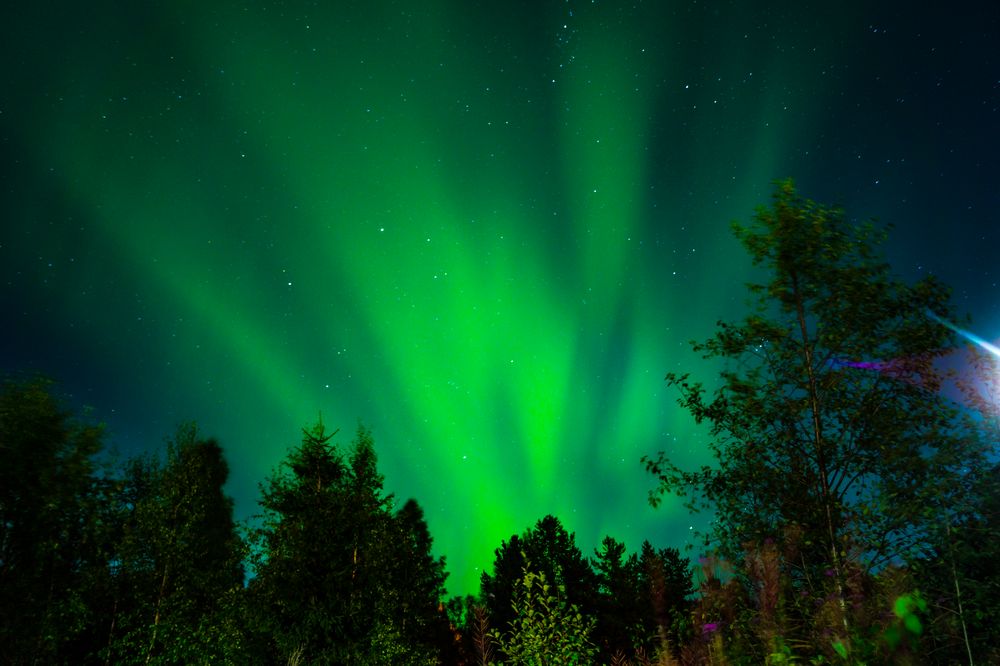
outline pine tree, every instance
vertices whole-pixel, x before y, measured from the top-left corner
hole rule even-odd
[[[265,653],[271,663],[283,662],[297,653],[319,663],[339,655],[338,646],[352,638],[350,599],[353,580],[356,576],[356,542],[349,530],[350,520],[343,497],[345,480],[349,471],[340,454],[329,442],[336,433],[327,434],[321,422],[305,433],[302,444],[291,451],[279,470],[262,487],[263,524],[256,534],[253,553],[254,575],[248,589],[253,628],[258,638],[257,654]]]
[[[444,585],[447,577],[444,558],[433,556],[433,543],[422,509],[416,500],[410,499],[395,513],[394,522],[398,535],[393,542],[398,548],[394,570],[395,586],[399,593],[398,598],[392,609],[395,613],[394,624],[399,625],[401,634],[410,645],[423,645],[430,649],[444,652],[453,649],[454,636],[449,627],[448,619],[441,602],[445,592]]]
[[[675,548],[656,549],[647,540],[641,545],[638,564],[641,592],[641,616],[644,621],[646,642],[642,644],[646,652],[651,654],[656,650],[668,650],[677,651],[688,639],[691,628],[691,597],[694,591],[690,562]]]
[[[634,553],[627,555],[625,545],[606,535],[591,561],[598,587],[597,620],[593,638],[600,650],[600,661],[608,664],[615,655],[632,656],[636,648],[648,643],[653,634],[650,624],[646,620],[652,617],[644,615],[645,607],[641,571],[638,556]]]
[[[417,504],[408,504],[400,514],[393,514],[393,496],[385,494],[370,432],[361,427],[346,461],[321,422],[304,433],[304,439],[262,488],[263,523],[255,536],[254,577],[249,584],[249,609],[256,648],[266,661],[282,663],[291,659],[320,664],[434,664],[434,623],[444,579],[443,561],[432,558],[430,537]]]

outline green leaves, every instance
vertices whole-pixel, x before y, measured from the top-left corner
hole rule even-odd
[[[80,590],[101,584],[103,533],[100,508],[102,486],[93,457],[101,450],[102,428],[75,420],[54,393],[52,383],[42,378],[22,380],[5,379],[0,386],[0,662],[11,663],[74,661],[73,642],[92,631],[90,600],[82,598]]]
[[[551,664],[586,665],[594,663],[597,651],[590,638],[595,626],[595,619],[584,617],[578,606],[567,603],[565,587],[552,585],[541,572],[536,573],[526,567],[514,593],[513,605],[514,617],[508,632],[494,631],[493,637],[512,664],[538,666]]]
[[[898,596],[893,602],[892,611],[896,621],[883,632],[882,638],[888,646],[891,651],[897,650],[904,641],[917,639],[923,632],[923,623],[919,617],[927,612],[928,606],[926,602],[918,591]]]
[[[107,657],[119,661],[134,658],[172,663],[232,659],[240,641],[231,627],[230,613],[234,594],[243,588],[243,547],[232,517],[232,500],[222,492],[229,472],[221,447],[215,440],[201,438],[192,423],[181,426],[167,446],[166,461],[149,458],[129,461],[119,496],[122,531],[116,549],[117,565],[113,582],[115,615],[105,650]]]
[[[822,622],[842,634],[854,621],[848,599],[850,570],[868,571],[907,557],[926,541],[935,517],[956,493],[965,470],[976,469],[985,460],[955,408],[936,393],[943,379],[935,364],[955,342],[952,333],[925,314],[930,310],[951,318],[948,289],[932,278],[910,285],[893,277],[879,247],[887,235],[870,224],[848,224],[842,210],[800,198],[790,180],[777,182],[771,206],[758,210],[751,225],[733,224],[733,231],[764,275],[760,283],[749,285],[750,309],[743,319],[719,323],[714,336],[692,347],[722,367],[716,389],[711,392],[685,374],[668,374],[665,381],[679,392],[678,402],[700,423],[708,423],[715,466],[698,471],[680,470],[664,452],[643,462],[660,483],[656,492],[683,495],[692,511],[708,505],[717,513],[712,536],[725,557],[739,565],[746,545],[780,537],[784,525],[798,525],[801,533],[798,561],[785,565],[793,587],[820,587],[834,602]]]

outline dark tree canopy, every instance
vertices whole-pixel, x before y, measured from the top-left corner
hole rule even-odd
[[[255,538],[255,576],[249,585],[249,602],[259,649],[271,660],[303,659],[311,663],[367,663],[368,659],[382,659],[381,663],[427,663],[440,636],[444,616],[437,608],[445,577],[443,561],[431,556],[431,541],[420,507],[413,501],[394,514],[392,497],[385,495],[370,432],[361,427],[346,461],[320,422],[305,434],[302,442],[263,487],[263,524]]]
[[[953,319],[947,289],[931,277],[910,285],[893,277],[878,248],[886,235],[870,224],[850,225],[842,211],[800,198],[790,180],[778,184],[771,207],[759,209],[751,226],[734,225],[734,232],[762,272],[763,280],[749,284],[750,312],[742,321],[719,322],[717,334],[693,347],[706,357],[722,362],[718,386],[710,389],[686,375],[667,374],[667,382],[680,391],[680,404],[710,428],[714,464],[692,472],[676,467],[667,451],[646,460],[647,468],[660,481],[654,505],[662,492],[686,495],[691,509],[710,507],[717,512],[711,535],[724,557],[740,563],[747,543],[761,544],[794,533],[800,560],[792,570],[804,586],[830,580],[847,627],[846,578],[852,566],[869,572],[926,547],[931,519],[914,508],[948,494],[961,472],[983,459],[958,414],[938,393],[942,378],[934,363],[954,346],[953,334],[937,318]]]
[[[0,388],[0,662],[54,661],[66,657],[75,636],[88,632],[87,613],[80,595],[100,567],[100,551],[97,543],[100,527],[96,522],[99,481],[93,459],[101,447],[101,427],[76,421],[53,393],[51,382],[43,379],[6,380]]]
[[[108,657],[117,663],[188,662],[209,659],[222,660],[235,642],[234,629],[224,616],[228,604],[243,587],[243,548],[233,520],[233,501],[222,491],[230,471],[218,442],[200,437],[194,424],[182,425],[167,446],[165,463],[153,458],[132,460],[119,492],[121,534],[115,549],[111,626],[108,631]]]
[[[557,517],[548,514],[520,536],[512,535],[509,541],[504,541],[496,551],[492,574],[484,572],[481,579],[481,596],[488,612],[492,626],[504,632],[514,619],[513,604],[514,593],[526,570],[543,574],[547,582],[564,587],[568,603],[586,610],[593,609],[595,601],[595,581],[593,572],[575,542],[575,534],[567,532]]]
[[[595,639],[600,649],[601,663],[609,663],[618,655],[633,657],[638,650],[651,656],[659,650],[676,651],[689,632],[691,604],[688,598],[693,592],[690,564],[675,548],[656,549],[645,540],[637,553],[627,554],[625,545],[608,536],[602,542],[591,561],[596,577],[598,596],[596,608],[597,622]]]

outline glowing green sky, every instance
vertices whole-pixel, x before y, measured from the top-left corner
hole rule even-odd
[[[178,421],[193,419],[223,443],[234,472],[230,488],[242,517],[254,512],[257,486],[319,413],[348,440],[359,418],[373,429],[388,490],[423,504],[439,552],[448,556],[451,592],[471,592],[498,542],[550,512],[561,517],[588,553],[605,533],[638,544],[683,545],[694,523],[675,500],[650,510],[640,456],[668,447],[685,463],[704,463],[703,441],[662,384],[667,370],[710,372],[685,345],[742,308],[748,264],[727,226],[767,201],[771,179],[793,175],[806,195],[898,224],[891,256],[908,275],[931,269],[953,284],[979,322],[996,325],[998,85],[997,11],[956,18],[914,15],[912,5],[830,3],[637,3],[560,1],[489,3],[445,2],[222,3],[30,3],[2,20],[0,301],[8,321],[1,340],[3,368],[49,372],[110,427],[111,442],[127,453],[157,448]]]

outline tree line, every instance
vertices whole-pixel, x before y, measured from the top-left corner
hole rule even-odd
[[[931,277],[910,285],[893,276],[879,249],[886,235],[871,224],[850,224],[841,210],[802,199],[790,181],[782,181],[751,223],[733,229],[759,269],[761,281],[748,284],[748,315],[720,323],[714,336],[693,346],[722,370],[698,381],[687,374],[666,375],[681,404],[708,433],[713,463],[694,470],[680,468],[666,450],[642,459],[657,486],[649,500],[656,506],[667,493],[681,496],[691,511],[712,511],[713,519],[697,559],[644,542],[634,553],[609,536],[588,557],[556,517],[547,516],[500,544],[475,596],[445,598],[445,558],[435,556],[421,506],[413,499],[400,503],[384,489],[371,432],[360,426],[346,447],[318,421],[261,485],[260,514],[253,523],[238,525],[224,488],[229,470],[220,444],[186,424],[174,433],[162,453],[109,464],[100,428],[67,409],[48,380],[7,378],[0,390],[0,662],[11,664],[615,664],[983,664],[1000,662],[1000,562],[997,412],[1000,366],[991,355],[975,354],[961,376],[951,377],[940,362],[958,347],[949,290]],[[963,399],[942,397],[952,383]]]
[[[498,547],[492,573],[483,575],[481,596],[445,598],[445,561],[433,554],[432,539],[419,504],[411,499],[399,505],[384,491],[371,432],[360,426],[348,448],[339,446],[321,421],[303,432],[303,437],[261,487],[259,520],[240,527],[233,519],[233,501],[223,493],[229,470],[220,445],[188,423],[167,442],[164,456],[144,455],[113,466],[101,463],[101,429],[73,416],[59,401],[48,379],[6,380],[0,393],[0,654],[3,663],[132,664],[457,664],[492,663],[549,648],[545,625],[581,647],[580,657],[655,648],[658,630],[675,637],[686,631],[691,581],[688,564],[676,549],[655,549],[646,541],[638,553],[626,554],[625,545],[608,536],[592,557],[585,557],[557,518],[549,516]],[[538,627],[526,614],[545,610],[547,624]]]

